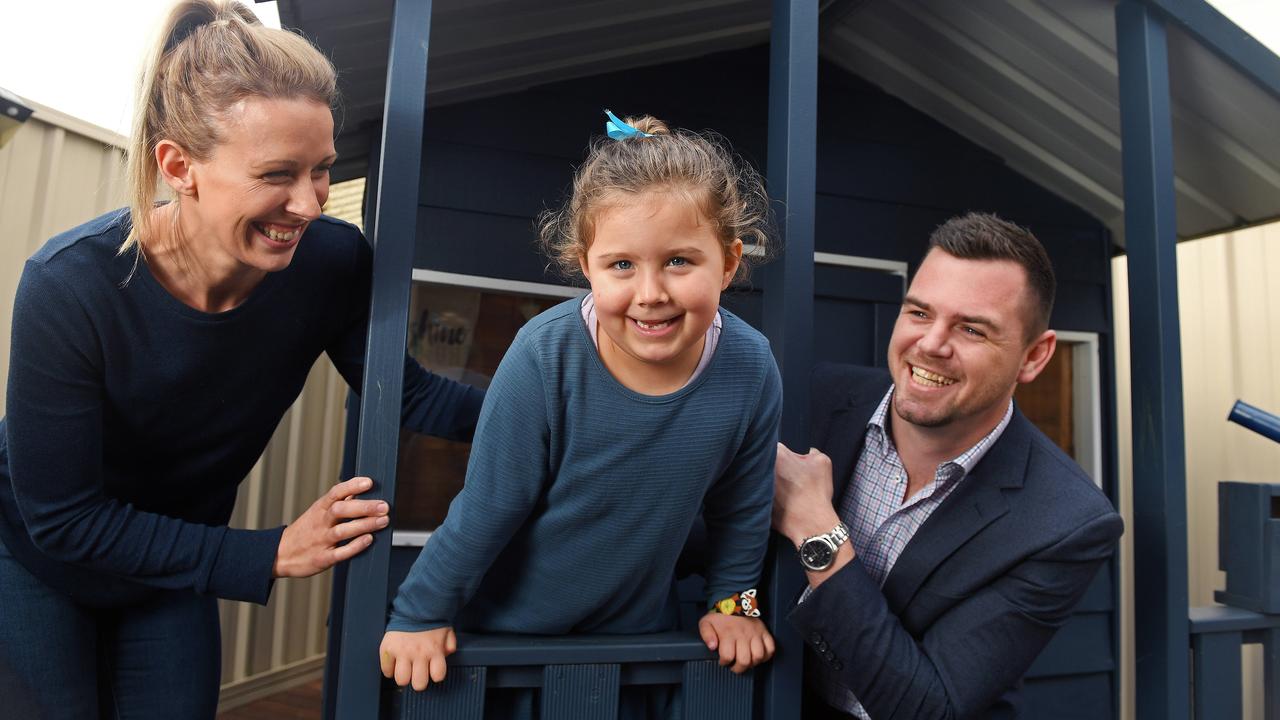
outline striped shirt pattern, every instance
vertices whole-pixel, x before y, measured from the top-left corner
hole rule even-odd
[[[933,480],[909,498],[903,499],[907,488],[907,472],[887,429],[888,413],[894,390],[892,385],[867,424],[865,442],[851,481],[847,485],[837,509],[839,516],[851,530],[850,540],[858,557],[871,578],[881,586],[901,554],[916,532],[982,458],[1007,427],[1012,417],[1013,405],[1011,400],[1002,419],[992,431],[959,456],[938,466]],[[870,719],[851,691],[842,685],[823,666],[817,679],[817,690],[830,704],[864,720]]]

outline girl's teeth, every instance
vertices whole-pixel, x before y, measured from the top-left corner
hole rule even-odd
[[[670,322],[669,320],[656,323],[647,323],[642,321],[636,320],[637,325],[644,329],[652,330],[661,328],[667,326]]]

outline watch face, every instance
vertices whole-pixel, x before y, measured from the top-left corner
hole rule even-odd
[[[812,570],[822,570],[829,566],[833,559],[835,550],[826,538],[811,538],[800,547],[800,557],[803,565]]]

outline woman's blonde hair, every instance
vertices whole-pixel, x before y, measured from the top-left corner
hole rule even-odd
[[[141,77],[127,160],[127,172],[133,230],[119,248],[121,253],[152,236],[151,211],[155,201],[158,173],[155,152],[160,140],[174,141],[196,160],[205,161],[223,140],[221,132],[225,112],[233,105],[249,97],[314,100],[333,108],[337,101],[336,74],[332,64],[308,40],[288,31],[264,27],[249,8],[233,0],[183,0],[170,11]]]
[[[603,135],[592,140],[587,158],[575,173],[570,196],[560,208],[543,212],[537,220],[540,243],[544,251],[566,276],[574,278],[581,276],[580,259],[586,256],[600,211],[639,193],[655,190],[683,194],[696,204],[712,226],[726,254],[736,238],[752,249],[739,264],[735,280],[745,279],[749,273],[748,259],[769,256],[774,229],[768,197],[759,173],[730,150],[726,141],[712,132],[697,133],[681,129],[671,130],[664,122],[650,116],[624,119],[626,123],[651,137],[635,136],[616,141]]]

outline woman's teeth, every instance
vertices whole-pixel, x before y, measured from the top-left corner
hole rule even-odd
[[[935,387],[940,387],[954,384],[956,380],[923,369],[915,366],[911,366],[911,370],[913,378],[918,384]]]
[[[255,228],[260,232],[273,240],[280,242],[290,242],[296,238],[302,228],[298,228],[288,231],[278,231],[261,224],[255,224]]]

